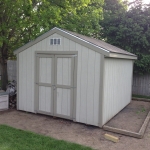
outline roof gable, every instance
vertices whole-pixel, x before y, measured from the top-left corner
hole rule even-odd
[[[111,55],[109,54],[113,53],[117,54],[126,55],[125,59],[126,58],[129,56],[130,56],[129,59],[136,59],[136,55],[133,54],[123,50],[119,48],[109,44],[103,41],[96,39],[85,36],[80,34],[65,30],[60,29],[55,27],[56,28],[54,28],[40,36],[34,40],[28,43],[14,51],[14,54],[17,54],[23,51],[28,48],[50,36],[55,33],[56,33],[69,39],[86,47],[90,48],[90,49],[102,54],[108,57],[115,56],[117,56],[115,55]],[[122,56],[121,58],[123,58]],[[117,55],[118,56],[120,55]]]

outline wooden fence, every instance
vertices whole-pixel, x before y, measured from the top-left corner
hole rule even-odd
[[[145,74],[147,75],[134,75],[133,77],[132,92],[133,94],[140,95],[150,96],[150,74]]]
[[[7,65],[8,79],[9,81],[16,80],[17,80],[17,76],[16,78],[17,74],[16,61],[14,60],[9,60],[7,61]]]

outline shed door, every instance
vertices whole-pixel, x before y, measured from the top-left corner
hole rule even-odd
[[[53,94],[54,74],[54,70],[53,66],[54,62],[54,55],[47,56],[45,55],[39,55],[39,57],[37,57],[37,65],[38,63],[37,70],[37,82],[36,82],[38,85],[38,93],[35,94],[38,94],[38,106],[37,111],[42,113],[45,112],[49,114],[53,114]]]
[[[37,112],[51,115],[69,119],[72,119],[73,113],[73,92],[75,87],[73,86],[74,72],[74,55],[43,55],[39,54],[41,55],[37,55],[37,72],[36,70],[37,75],[36,88],[36,92],[38,100],[38,104],[36,110]]]
[[[55,55],[55,88],[56,88],[54,92],[54,114],[55,116],[59,116],[63,118],[65,118],[72,119],[73,105],[73,85],[74,67],[74,56],[72,55]]]

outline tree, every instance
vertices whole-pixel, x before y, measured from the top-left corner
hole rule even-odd
[[[45,15],[44,13],[46,12],[42,11],[43,7],[46,5],[44,1],[40,0],[28,0],[24,1],[16,0],[2,0],[4,1],[0,1],[0,62],[2,70],[2,79],[1,77],[2,83],[2,89],[6,90],[7,81],[8,83],[7,70],[7,62],[8,58],[13,56],[13,50],[26,43],[31,40],[37,36],[38,36],[41,31],[43,22],[44,22],[44,18],[41,22],[41,17]],[[51,19],[53,19],[53,20],[55,24],[55,16],[57,16],[58,12],[53,8],[48,11],[47,15],[52,14]],[[59,17],[57,17],[58,21]]]
[[[58,27],[72,31],[86,35],[94,37],[96,37],[100,35],[96,33],[98,33],[100,28],[99,21],[100,20],[102,19],[102,11],[103,11],[102,7],[104,3],[103,0],[62,0],[48,0],[48,5],[50,8],[54,7],[58,8],[59,12],[59,16],[61,16],[61,18],[57,23],[57,27]],[[49,25],[51,24],[51,20],[49,20],[47,24],[47,27],[43,27],[48,30],[49,30]]]
[[[139,0],[134,2],[133,1],[132,6],[131,6],[127,9],[126,10],[127,7],[123,5],[117,5],[121,3],[118,0],[117,4],[114,4],[114,7],[119,6],[117,10],[119,9],[119,11],[115,11],[115,10],[112,6],[110,9],[109,14],[105,13],[104,14],[104,20],[100,22],[100,24],[103,28],[101,36],[104,39],[109,43],[119,47],[135,54],[138,56],[138,60],[135,62],[134,73],[136,73],[141,74],[150,72],[150,26],[149,28],[150,22],[150,7],[147,5],[143,5],[141,0]]]
[[[6,85],[8,80],[7,77],[7,62],[8,56],[9,58],[12,53],[12,48],[18,47],[17,46],[18,44],[27,29],[24,24],[27,24],[28,20],[30,22],[31,8],[31,3],[28,2],[30,1],[27,1],[28,3],[18,1],[4,0],[5,1],[0,1],[0,60],[2,75],[1,79],[2,81],[2,89],[6,90]],[[31,25],[30,24],[29,22],[27,26]],[[23,40],[26,40],[24,37]],[[29,33],[28,36],[30,36]],[[17,44],[14,44],[15,43]]]
[[[2,67],[2,89],[6,90],[7,81],[8,83],[7,70],[7,62],[8,58],[13,57],[13,50],[14,50],[21,46],[45,32],[56,26],[78,32],[83,34],[88,35],[95,37],[98,36],[99,26],[99,20],[101,19],[103,0],[68,0],[27,0],[23,1],[17,0],[1,0],[0,3],[0,64]]]

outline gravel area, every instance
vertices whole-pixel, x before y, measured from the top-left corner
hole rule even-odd
[[[105,131],[104,130],[97,127],[85,125],[86,124],[75,123],[75,122],[62,119],[58,118],[54,118],[50,116],[36,114],[13,110],[10,110],[6,111],[1,111],[0,114],[0,124],[5,124],[16,128],[30,131],[48,136],[50,136],[57,139],[60,139],[80,144],[92,147],[93,149],[104,150],[135,150],[133,149],[140,150],[149,150],[150,148],[150,123],[148,126],[145,134],[143,139],[138,139],[130,137],[109,132]],[[150,107],[150,103],[148,102],[143,102],[133,101],[116,116],[111,120],[107,123],[110,125],[114,127],[119,127],[125,129],[129,129],[133,131],[138,131],[140,128],[148,112]],[[105,133],[108,133],[115,136],[119,137],[119,141],[118,143],[114,143],[103,138]]]
[[[150,110],[150,104],[149,102],[137,101],[132,101],[129,105],[118,114],[105,125],[121,129],[128,130],[134,132],[139,132],[140,129],[147,115]]]

